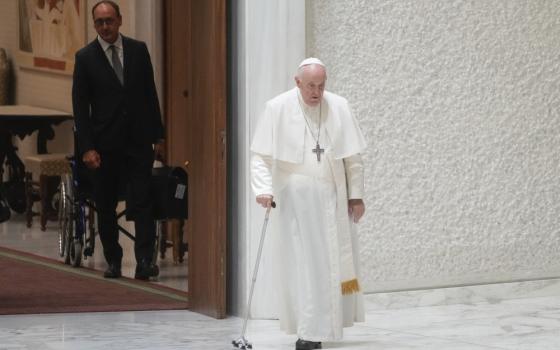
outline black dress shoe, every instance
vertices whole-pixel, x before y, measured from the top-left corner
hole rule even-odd
[[[320,342],[307,341],[302,339],[298,339],[296,343],[296,345],[295,349],[298,350],[307,350],[322,349],[322,343]]]
[[[121,271],[121,264],[120,262],[118,263],[109,263],[109,265],[105,272],[104,273],[104,277],[107,278],[118,278],[122,276]]]
[[[157,265],[150,263],[152,262],[146,259],[142,259],[137,265],[136,267],[135,274],[135,279],[143,280],[147,280],[151,277],[156,277],[159,273],[159,269]]]

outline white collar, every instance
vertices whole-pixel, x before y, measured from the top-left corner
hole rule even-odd
[[[123,50],[123,47],[122,42],[123,42],[121,34],[119,33],[117,40],[112,44],[111,44],[102,39],[98,34],[97,38],[98,42],[99,42],[104,52],[106,52],[109,48],[112,45],[113,45],[118,48],[118,49]]]

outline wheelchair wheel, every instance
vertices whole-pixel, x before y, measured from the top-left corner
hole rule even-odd
[[[82,244],[78,239],[74,239],[73,241],[72,239],[72,244],[69,244],[68,257],[70,264],[74,267],[79,267],[81,263],[82,257]]]
[[[59,192],[58,216],[59,222],[59,255],[64,258],[66,264],[70,263],[68,251],[73,238],[73,196],[71,176],[67,174],[62,177]]]
[[[59,252],[64,259],[64,263],[69,264],[75,267],[80,266],[82,258],[82,242],[74,237],[75,221],[79,215],[76,215],[74,194],[73,187],[73,183],[71,175],[67,174],[62,177],[60,189],[59,214]]]

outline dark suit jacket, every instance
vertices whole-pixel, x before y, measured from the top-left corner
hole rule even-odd
[[[98,40],[94,40],[76,53],[72,91],[73,107],[77,136],[77,143],[79,155],[89,150],[110,151],[126,149],[132,152],[136,149],[145,150],[158,140],[163,139],[164,135],[158,99],[155,86],[151,60],[145,43],[122,36],[124,62],[123,67],[124,85],[121,85]]]

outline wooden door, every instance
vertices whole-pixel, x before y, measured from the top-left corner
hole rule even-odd
[[[166,0],[165,5],[166,41],[166,118],[168,163],[181,166],[188,160],[189,186],[189,218],[186,226],[188,249],[188,289],[190,309],[218,318],[225,318],[226,304],[226,141],[226,63],[226,0]]]

